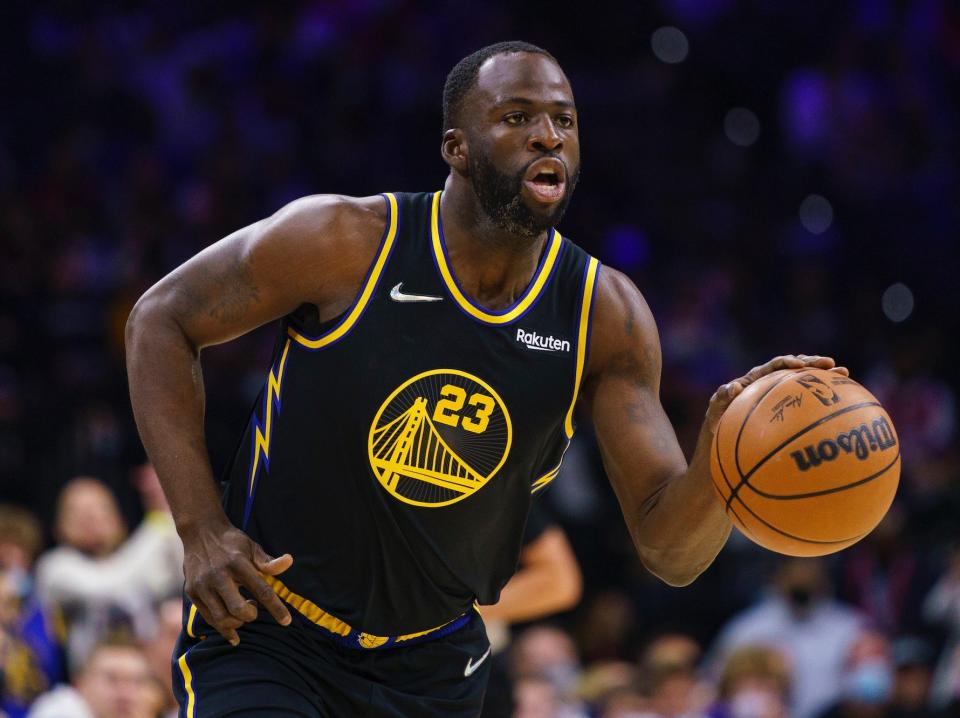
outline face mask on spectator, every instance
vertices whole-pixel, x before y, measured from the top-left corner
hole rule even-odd
[[[869,661],[856,666],[847,676],[844,687],[844,696],[848,699],[859,702],[874,705],[883,703],[891,696],[893,684],[893,674],[891,668],[883,661]]]
[[[732,718],[767,718],[781,714],[780,702],[777,696],[770,691],[757,688],[745,688],[734,693],[730,700],[730,714]]]
[[[7,571],[7,578],[11,585],[16,596],[22,600],[28,597],[32,588],[32,581],[29,573],[18,567]]]
[[[565,695],[574,688],[578,677],[578,671],[575,665],[567,663],[557,663],[546,668],[544,672],[546,678],[558,691],[561,695]]]

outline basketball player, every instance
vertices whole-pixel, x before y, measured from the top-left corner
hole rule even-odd
[[[480,710],[489,665],[487,640],[474,603],[492,604],[515,568],[531,496],[553,480],[574,430],[573,413],[578,400],[591,415],[609,476],[640,557],[648,569],[672,585],[687,585],[712,562],[731,529],[708,475],[708,447],[722,411],[747,383],[781,367],[834,367],[829,357],[781,356],[719,388],[710,401],[699,443],[688,467],[658,397],[661,362],[656,324],[639,291],[622,273],[604,267],[556,230],[579,177],[578,115],[569,81],[550,53],[522,42],[489,46],[462,60],[446,79],[441,153],[450,170],[442,192],[364,197],[310,196],[214,244],[168,275],[142,297],[129,318],[127,342],[130,393],[141,436],[163,484],[184,544],[187,608],[175,669],[184,716],[475,716]],[[203,433],[204,398],[199,352],[278,318],[282,321],[273,363],[229,472],[222,500],[212,476]]]

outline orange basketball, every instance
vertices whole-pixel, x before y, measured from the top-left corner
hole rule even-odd
[[[822,369],[776,371],[743,389],[723,414],[711,448],[711,475],[730,518],[746,536],[767,549],[793,556],[820,556],[840,550],[862,539],[878,524],[892,503],[900,477],[900,445],[892,421],[873,395],[852,379]]]

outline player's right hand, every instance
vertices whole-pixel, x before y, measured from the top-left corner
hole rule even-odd
[[[238,628],[245,623],[255,620],[258,613],[256,602],[265,607],[278,623],[285,626],[291,623],[290,613],[262,575],[276,576],[289,569],[294,560],[288,553],[274,559],[242,531],[232,526],[218,530],[206,530],[184,539],[184,557],[185,591],[206,622],[235,647],[239,642]],[[241,585],[253,596],[255,601],[245,598],[240,592]]]

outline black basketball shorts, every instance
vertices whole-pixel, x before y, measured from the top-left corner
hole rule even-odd
[[[475,718],[479,716],[489,675],[489,644],[481,617],[475,610],[463,627],[443,636],[417,643],[370,650],[340,645],[291,607],[292,624],[283,628],[261,607],[257,620],[239,628],[240,644],[234,648],[196,614],[192,627],[193,638],[183,629],[173,656],[173,687],[180,706],[180,718],[215,718],[220,716],[330,718],[429,718],[436,717]]]

